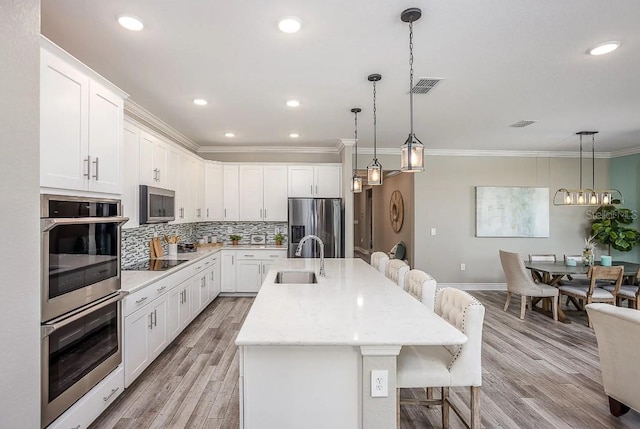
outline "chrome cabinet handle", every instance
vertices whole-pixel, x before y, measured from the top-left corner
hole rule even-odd
[[[199,208],[195,211],[197,211],[197,216],[198,218],[201,217],[201,209]]]
[[[263,213],[262,215],[263,210],[261,208],[259,211],[260,215],[258,216],[261,218],[263,218]]]
[[[153,318],[154,322],[154,326],[158,327],[157,326],[157,309],[154,309],[154,314],[153,312],[154,317]]]
[[[209,218],[209,208],[207,208],[206,211],[206,217]]]
[[[157,169],[157,181],[161,181],[160,175],[161,171],[160,169]]]
[[[158,292],[160,292],[164,290],[164,288],[165,290],[167,286],[165,286],[167,285],[163,286],[157,289]]]
[[[267,217],[267,211],[268,210],[264,209],[264,217],[262,218],[266,219]]]
[[[78,425],[70,429],[80,429],[81,427],[81,426],[79,423]]]
[[[150,313],[149,316],[149,329],[153,329],[153,313]]]
[[[310,185],[310,193],[313,194],[313,185]]]
[[[224,212],[224,216],[226,219],[227,215],[227,211],[225,207]]]
[[[103,398],[103,399],[106,403],[119,389],[119,387],[112,389],[110,394],[104,397]],[[78,428],[80,427],[79,425]]]
[[[90,156],[86,156],[88,157],[83,161],[87,163],[87,169],[85,174],[84,172],[84,176],[87,177],[88,180],[90,180],[90,170],[91,158]]]
[[[253,257],[256,255],[252,254],[245,254],[244,257]]]
[[[139,304],[147,300],[149,298],[145,296],[146,297],[142,297],[141,299],[135,301],[137,305],[138,304]]]
[[[207,265],[208,265],[212,262],[210,261],[209,261],[204,264]]]
[[[316,190],[316,194],[318,194],[318,185],[315,186]]]
[[[153,171],[153,179],[154,181],[158,181],[158,170],[156,167]]]
[[[95,166],[95,175],[91,176],[97,180],[99,180],[99,159],[97,156],[93,162],[93,163]]]

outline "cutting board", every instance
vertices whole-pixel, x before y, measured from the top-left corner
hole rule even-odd
[[[150,258],[159,258],[163,256],[163,251],[161,242],[159,237],[154,237],[151,242],[150,249]]]

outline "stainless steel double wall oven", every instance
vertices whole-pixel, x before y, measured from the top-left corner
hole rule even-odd
[[[42,427],[47,426],[119,365],[122,361],[121,342],[121,300],[124,296],[120,289],[121,243],[121,226],[128,219],[121,216],[120,200],[48,195],[41,196],[41,295]]]

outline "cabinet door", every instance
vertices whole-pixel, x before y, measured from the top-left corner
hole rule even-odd
[[[183,295],[180,308],[180,317],[181,331],[192,321],[191,314],[191,302],[193,298],[191,291],[192,289],[190,285],[192,281],[188,280],[180,287]]]
[[[176,191],[179,189],[180,181],[180,157],[181,153],[178,149],[171,147],[168,151],[168,156],[167,171],[165,175],[166,179],[165,184],[165,188],[171,190]]]
[[[269,271],[270,270],[273,263],[273,260],[262,260],[261,275],[261,284],[264,282],[266,275]]]
[[[192,171],[193,165],[191,158],[185,154],[181,154],[180,161],[180,183],[178,191],[176,193],[177,206],[176,221],[179,222],[191,222],[194,217],[193,201],[194,201],[193,175]]]
[[[168,301],[167,294],[165,294],[153,301],[148,305],[150,314],[150,329],[148,347],[148,352],[152,360],[154,359],[165,349],[169,342],[168,307]]]
[[[221,258],[222,262],[221,273],[221,292],[236,292],[236,278],[235,251],[223,251]]]
[[[258,291],[262,282],[261,272],[262,273],[262,260],[248,260],[238,259],[237,267],[236,290],[238,292],[258,292]]]
[[[224,219],[224,215],[223,172],[223,165],[216,163],[205,163],[204,196],[205,203],[204,208],[204,218],[209,221],[220,221]]]
[[[139,148],[140,130],[132,124],[125,122],[124,127],[123,156],[123,182],[122,203],[121,205],[123,216],[128,217],[129,221],[124,224],[123,228],[135,228],[139,226]]]
[[[313,166],[288,166],[288,197],[313,197],[314,187],[313,189],[314,175]]]
[[[89,189],[93,191],[120,194],[122,190],[122,155],[123,133],[123,102],[122,98],[98,83],[91,80],[90,84],[89,107],[89,142],[90,172]]]
[[[193,158],[192,161],[192,184],[194,197],[192,211],[193,209],[193,216],[192,220],[200,222],[204,220],[204,215],[203,211],[204,201],[204,162],[201,160]]]
[[[82,190],[88,186],[88,118],[89,78],[74,68],[47,51],[41,50],[40,93],[40,186],[69,189]]]
[[[152,359],[147,346],[149,339],[151,320],[151,316],[149,312],[149,307],[148,305],[125,317],[124,327],[124,344],[123,348],[124,352],[125,384],[127,387],[139,376],[150,363]]]
[[[208,292],[206,279],[206,275],[203,271],[191,279],[192,302],[191,300],[191,319],[195,318],[203,309],[207,302],[208,296]]]
[[[169,147],[156,139],[153,149],[153,169],[155,173],[156,180],[155,181],[155,186],[162,188],[166,188],[169,181],[168,161],[169,157]]]
[[[268,221],[287,221],[288,217],[288,189],[287,185],[288,181],[288,174],[286,166],[265,166],[263,176],[264,204],[263,220]]]
[[[183,296],[182,287],[178,286],[171,290],[168,294],[168,326],[170,342],[171,341],[176,338],[181,331],[181,323],[180,312],[182,305],[182,300]]]
[[[140,184],[151,186],[158,186],[156,179],[156,171],[154,171],[154,161],[153,157],[154,153],[154,148],[157,144],[157,140],[155,137],[144,131],[140,131],[139,146],[139,176]]]
[[[314,191],[314,196],[320,198],[337,198],[341,197],[342,169],[340,166],[315,166]]]
[[[217,257],[213,259],[212,264],[210,268],[207,273],[207,278],[209,293],[209,301],[213,301],[220,293],[220,267],[219,260]]]
[[[239,200],[239,216],[241,221],[261,221],[263,218],[263,166],[240,166],[239,171],[239,189],[240,193]]]
[[[224,205],[223,212],[225,221],[235,221],[239,220],[239,167],[236,165],[224,165],[223,172],[224,177],[223,180],[223,199]]]

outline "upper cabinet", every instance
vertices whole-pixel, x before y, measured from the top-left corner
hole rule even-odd
[[[341,186],[342,168],[338,165],[303,165],[299,166],[288,166],[288,197],[315,198],[337,198],[341,197]]]
[[[223,192],[224,188],[223,178],[224,176],[222,164],[215,162],[205,162],[204,171],[204,211],[203,213],[204,221],[220,221],[224,220],[224,196]]]
[[[140,137],[141,131],[134,125],[125,120],[124,126],[123,165],[123,186],[121,207],[123,216],[130,218],[123,226],[123,228],[134,228],[139,226],[139,168]]]
[[[241,165],[239,172],[239,215],[241,221],[287,221],[287,167],[276,165],[267,166],[255,165]]]
[[[42,187],[120,194],[122,189],[123,103],[126,94],[110,84],[50,42],[43,42],[47,47],[41,49],[40,112],[40,134],[41,172],[40,183]]]
[[[228,221],[235,221],[239,220],[239,165],[228,165],[224,164],[223,169],[223,220]]]

